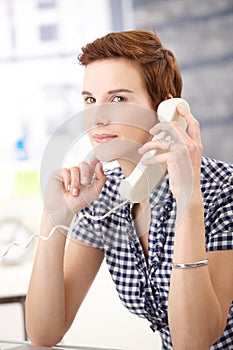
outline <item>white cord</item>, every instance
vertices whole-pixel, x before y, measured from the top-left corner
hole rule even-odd
[[[16,246],[23,249],[27,249],[28,247],[31,243],[34,238],[38,238],[47,241],[52,238],[53,235],[56,230],[60,228],[61,229],[65,229],[63,230],[69,231],[70,227],[62,225],[55,225],[51,230],[48,236],[46,236],[38,234],[34,234],[30,236],[27,242],[23,245],[18,243],[19,242],[14,242],[10,243],[4,252],[0,257],[1,258],[5,257],[13,246]],[[82,217],[86,217],[91,219],[95,221],[104,219],[105,218],[121,207],[128,203],[128,199],[113,208],[106,213],[101,216],[93,216],[87,213],[84,215],[79,217],[79,221]]]
[[[69,227],[62,225],[55,225],[51,230],[48,236],[45,236],[37,234],[31,235],[28,240],[24,245],[20,244],[17,242],[13,242],[9,244],[5,251],[1,256],[0,254],[0,258],[2,258],[6,256],[11,248],[14,246],[16,246],[23,249],[27,249],[28,247],[31,243],[34,238],[39,238],[45,241],[49,240],[53,235],[56,229],[60,228],[64,229],[68,231],[69,229]]]
[[[106,213],[101,216],[93,216],[87,213],[86,212],[85,217],[89,218],[95,221],[101,220],[107,217],[113,212],[115,211],[129,202],[130,201],[126,200],[125,201],[114,207]]]

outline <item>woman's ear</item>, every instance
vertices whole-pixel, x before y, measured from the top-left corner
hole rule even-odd
[[[173,97],[170,93],[165,97],[165,100],[170,99],[174,98]]]

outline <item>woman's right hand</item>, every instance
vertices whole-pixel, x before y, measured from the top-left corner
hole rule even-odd
[[[89,164],[85,162],[80,163],[78,166],[74,166],[68,169],[66,168],[55,171],[51,174],[47,187],[44,199],[44,208],[47,214],[54,225],[62,224],[65,225],[69,225],[74,215],[92,202],[97,199],[106,181],[106,177],[103,170],[102,165],[95,157]]]

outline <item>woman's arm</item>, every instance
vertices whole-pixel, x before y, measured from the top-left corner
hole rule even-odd
[[[169,132],[175,142],[170,145],[160,141],[152,141],[143,146],[144,151],[159,148],[164,152],[145,162],[149,163],[155,162],[162,163],[166,162],[168,171],[170,188],[176,200],[177,210],[173,260],[174,263],[191,263],[209,259],[209,264],[201,267],[185,269],[173,268],[171,276],[168,305],[168,318],[174,350],[208,350],[221,335],[225,326],[230,305],[233,299],[233,251],[227,251],[207,253],[206,250],[203,201],[200,186],[200,177],[202,153],[202,147],[199,123],[190,112],[179,106],[178,111],[186,120],[188,127],[188,133],[184,132],[177,122],[157,124],[151,131],[154,135],[163,130]]]
[[[199,124],[190,113],[180,108],[180,112],[186,119],[188,126],[188,134],[183,136],[185,148],[180,154],[175,155],[176,164],[180,173],[180,184],[173,182],[173,190],[177,203],[177,225],[175,233],[173,262],[178,263],[189,263],[209,259],[209,264],[204,266],[190,269],[173,268],[171,276],[171,281],[169,294],[168,311],[169,325],[174,349],[208,350],[221,335],[225,327],[228,313],[230,305],[233,299],[233,276],[232,272],[233,262],[233,252],[224,252],[206,253],[204,214],[202,195],[200,188],[200,175],[202,148]],[[171,163],[170,168],[171,176],[174,174]],[[182,159],[186,159],[185,164],[182,166]],[[218,265],[221,259],[225,262]],[[185,207],[182,203],[186,203]]]
[[[103,259],[103,253],[101,250],[82,245],[73,241],[70,242],[64,254],[64,249],[66,238],[62,232],[56,231],[52,238],[48,241],[40,241],[38,247],[26,301],[26,324],[28,336],[32,343],[41,346],[51,346],[60,342],[64,335],[71,325],[74,318],[91,284],[94,279]],[[48,222],[47,227],[49,232],[50,226]],[[42,227],[46,227],[44,222]]]
[[[86,294],[100,266],[103,259],[103,251],[83,245],[71,240],[65,251],[66,235],[59,227],[48,241],[39,241],[31,278],[26,300],[26,326],[29,339],[36,345],[50,346],[54,345],[60,341],[70,326],[80,305]],[[41,225],[41,234],[48,236],[52,228],[57,224],[69,225],[72,219],[74,212],[77,212],[87,205],[87,201],[93,201],[99,194],[106,179],[101,167],[98,167],[95,172],[96,176],[95,181],[87,186],[82,186],[82,191],[80,191],[80,169],[76,167],[77,169],[65,170],[61,173],[56,173],[51,176],[48,186],[45,202],[45,209],[42,216]]]
[[[172,338],[173,346],[175,350],[184,349],[196,350],[200,349],[205,350],[209,349],[213,344],[221,335],[225,327],[229,308],[233,298],[233,251],[219,251],[208,253],[205,252],[205,233],[203,221],[203,209],[201,197],[199,203],[192,203],[184,219],[176,230],[173,261],[179,263],[192,262],[209,259],[209,264],[204,266],[190,269],[178,269],[174,268],[172,271],[170,285],[168,309],[169,325]]]

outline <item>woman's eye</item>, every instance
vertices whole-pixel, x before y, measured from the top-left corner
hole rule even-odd
[[[85,100],[85,101],[87,104],[91,104],[95,102],[95,99],[92,97],[87,97]]]
[[[127,100],[125,97],[121,96],[114,96],[112,100],[112,102],[116,102],[117,103],[122,102],[126,102]]]

